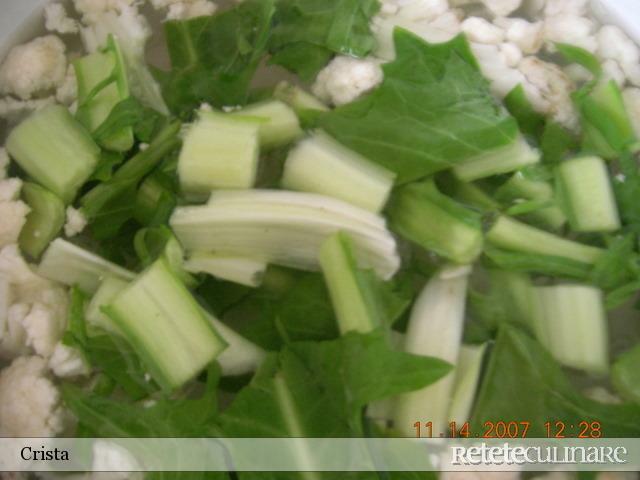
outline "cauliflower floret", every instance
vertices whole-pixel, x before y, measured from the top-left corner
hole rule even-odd
[[[39,355],[46,356],[51,354],[56,343],[60,340],[66,324],[68,297],[66,290],[47,280],[40,277],[33,272],[20,254],[16,244],[4,247],[0,252],[0,274],[9,281],[13,304],[9,310],[7,331],[14,332],[8,336],[6,330],[3,343],[0,347],[0,352],[6,357],[12,358],[17,350],[24,350],[24,347],[32,347]]]
[[[575,86],[561,68],[556,65],[543,61],[535,57],[527,57],[520,64],[520,69],[527,81],[524,85],[526,93],[536,110],[549,116],[566,127],[575,131],[578,127],[578,117],[570,95],[574,91]]]
[[[449,5],[447,0],[396,0],[392,2],[387,2],[395,5],[398,9],[398,15],[400,15],[407,19],[410,19],[414,21],[424,21],[429,22],[434,20],[449,10]]]
[[[536,54],[542,47],[544,40],[544,22],[530,22],[524,19],[516,18],[497,18],[494,23],[505,30],[506,41],[516,44],[524,54]]]
[[[383,59],[394,59],[393,31],[395,27],[400,27],[410,31],[429,42],[438,43],[449,41],[461,32],[461,22],[464,17],[464,12],[457,10],[447,10],[447,3],[440,1],[433,3],[431,8],[425,8],[425,4],[419,1],[417,5],[401,2],[393,3],[394,7],[383,11],[372,19],[372,30],[377,40],[378,46],[375,52],[376,56]]]
[[[550,51],[555,51],[554,43],[564,43],[574,45],[582,48],[594,54],[598,48],[598,42],[594,36],[595,28],[595,23],[589,18],[570,15],[558,15],[549,18],[545,21],[544,30],[544,36]]]
[[[26,345],[32,348],[35,353],[46,358],[51,356],[54,352],[56,345],[64,333],[65,324],[64,319],[56,318],[55,313],[41,303],[35,303],[32,307],[29,313],[23,320],[24,327],[27,335],[26,341]]]
[[[55,103],[55,99],[53,96],[41,99],[23,100],[19,100],[9,96],[0,99],[0,117],[9,119],[10,121],[15,122],[34,111],[38,110],[44,107]]]
[[[567,14],[577,16],[585,16],[588,12],[588,4],[589,0],[547,0],[546,3],[544,12],[546,16],[550,16],[563,15]]]
[[[80,14],[97,14],[105,12],[114,11],[119,12],[126,8],[135,4],[137,0],[73,0],[75,8]]]
[[[16,242],[19,236],[20,232],[26,221],[26,217],[30,210],[28,206],[23,201],[4,201],[0,203],[0,248],[7,246]]]
[[[563,69],[566,74],[575,84],[579,84],[587,82],[593,80],[593,74],[587,69],[579,64],[576,63],[565,66]]]
[[[0,93],[14,95],[24,100],[28,100],[35,95],[56,90],[64,80],[67,69],[67,62],[64,43],[57,37],[53,35],[49,35],[37,38],[28,43],[17,46],[13,48],[0,68]]]
[[[640,88],[627,88],[623,93],[625,105],[631,119],[637,136],[640,138]]]
[[[312,89],[313,93],[322,100],[337,106],[352,102],[362,95],[379,85],[383,79],[383,73],[378,61],[372,58],[360,59],[344,56],[338,56],[331,61],[318,75]]]
[[[57,32],[63,34],[78,33],[78,27],[77,22],[73,19],[68,17],[67,13],[63,5],[59,3],[51,3],[46,5],[44,13],[45,17],[45,26],[48,31]]]
[[[82,213],[82,212],[72,207],[68,207],[66,211],[66,222],[64,228],[65,236],[70,238],[77,235],[82,232],[87,225],[87,221],[86,217]]]
[[[510,66],[507,56],[501,51],[500,47],[493,45],[485,45],[476,43],[472,43],[471,48],[479,63],[483,75],[489,80],[492,93],[500,99],[504,98],[507,94],[511,92],[516,86],[525,82],[525,77],[519,70]]]
[[[505,59],[507,66],[514,68],[517,67],[523,58],[523,54],[516,44],[507,42],[500,44],[500,51]]]
[[[619,27],[608,25],[601,28],[596,35],[597,43],[597,54],[604,59],[612,59],[617,61],[621,64],[630,63],[638,63],[640,60],[640,49]]]
[[[602,66],[605,79],[616,81],[614,82],[620,87],[624,86],[626,80],[625,73],[620,66],[615,60],[609,59],[602,63]]]
[[[56,92],[56,100],[60,103],[68,106],[72,104],[76,101],[77,97],[77,81],[76,77],[75,70],[72,65],[69,65],[65,78],[63,82],[60,86]]]
[[[197,1],[190,2],[186,1],[174,3],[169,7],[167,15],[167,20],[181,20],[193,18],[201,16],[207,16],[211,15],[216,11],[217,7],[215,4],[207,0],[195,0]]]
[[[23,325],[24,319],[29,314],[29,305],[22,303],[15,303],[8,308],[7,315],[6,324],[3,332],[0,332],[0,357],[10,359],[18,357],[27,354],[29,350],[26,346],[26,341],[27,335]]]
[[[208,0],[151,0],[153,7],[157,10],[167,9],[167,19],[178,19],[176,20],[187,19],[202,16],[212,15],[216,11],[217,7],[214,3]]]
[[[482,2],[487,9],[492,14],[497,17],[501,17],[508,16],[519,8],[522,4],[522,0],[482,0]]]
[[[143,58],[145,45],[151,34],[151,30],[144,16],[140,15],[136,7],[123,3],[117,8],[104,11],[88,11],[83,17],[83,23],[87,26],[81,29],[81,35],[85,49],[89,52],[95,52],[105,45],[109,34],[113,34],[120,39],[121,45],[127,52],[129,56]]]
[[[0,202],[9,202],[17,200],[19,198],[23,183],[21,179],[17,178],[10,178],[5,180],[0,181]]]
[[[485,19],[478,17],[470,17],[463,21],[461,26],[463,33],[464,31],[470,41],[479,43],[496,45],[502,43],[504,39],[504,31],[497,26],[492,24]]]
[[[64,427],[64,416],[59,392],[47,375],[47,366],[45,360],[37,356],[30,357],[20,357],[0,373],[0,436],[13,437],[51,437],[62,432]]]
[[[8,153],[4,147],[0,147],[0,180],[4,180],[7,176],[7,171],[8,165],[9,167],[10,159]]]
[[[49,368],[51,369],[55,376],[63,378],[82,376],[87,375],[90,371],[89,367],[86,361],[77,349],[70,347],[59,342],[56,346],[49,360]]]

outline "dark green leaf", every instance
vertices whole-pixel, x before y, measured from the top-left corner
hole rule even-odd
[[[375,41],[370,29],[371,19],[379,9],[379,0],[280,0],[277,4],[274,26],[269,43],[269,50],[273,55],[271,62],[282,66],[296,73],[305,81],[312,80],[316,74],[329,60],[335,54],[340,54],[358,57],[366,56],[375,47]]]
[[[559,365],[543,347],[527,334],[516,327],[502,326],[495,344],[472,417],[473,428],[481,429],[485,421],[526,421],[531,422],[528,437],[546,437],[545,422],[559,420],[568,425],[577,425],[583,421],[597,421],[601,423],[603,436],[610,438],[634,438],[640,436],[640,405],[619,405],[598,403],[583,396],[573,387]]]
[[[429,44],[408,31],[396,29],[394,36],[397,59],[383,66],[385,78],[381,86],[366,97],[328,113],[319,120],[319,124],[339,141],[370,159],[395,172],[399,183],[408,182],[451,167],[484,152],[511,144],[519,133],[516,120],[507,115],[491,96],[486,82],[479,71],[464,35],[444,44]]]
[[[165,29],[172,68],[171,72],[158,74],[166,101],[173,112],[180,115],[189,116],[201,103],[206,102],[219,107],[246,103],[250,83],[266,49],[274,8],[272,0],[249,0],[211,17],[200,17],[188,20],[166,22]]]
[[[132,127],[136,136],[140,141],[147,142],[151,140],[153,133],[163,121],[165,117],[154,110],[144,106],[135,97],[129,97],[114,106],[109,115],[97,129],[91,134],[99,144],[110,139],[127,127]]]
[[[370,402],[424,387],[445,375],[452,368],[444,362],[433,358],[415,356],[390,349],[383,334],[379,332],[366,335],[349,334],[337,340],[326,342],[305,342],[288,344],[278,355],[274,355],[265,362],[250,385],[240,392],[230,407],[221,415],[221,424],[226,434],[232,436],[286,437],[291,436],[324,437],[331,436],[342,437],[362,434],[361,409]]]
[[[570,153],[576,150],[579,146],[579,142],[575,135],[556,122],[551,121],[547,121],[543,130],[540,143],[543,154],[543,162],[551,164],[558,163]]]

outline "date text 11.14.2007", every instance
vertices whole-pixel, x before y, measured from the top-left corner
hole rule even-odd
[[[414,426],[417,438],[469,438],[502,439],[529,438],[534,430],[540,432],[540,427],[532,429],[532,422],[526,421],[486,421],[479,429],[474,430],[469,422],[462,424],[454,422],[449,422],[447,432],[433,432],[433,422],[416,422]],[[558,439],[567,438],[590,439],[603,437],[603,431],[600,421],[584,421],[572,423],[560,421],[548,421],[541,426],[546,434],[546,438],[553,438]]]

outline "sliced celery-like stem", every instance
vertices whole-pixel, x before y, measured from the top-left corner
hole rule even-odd
[[[43,187],[36,184],[26,182],[22,188],[22,195],[30,209],[26,222],[20,233],[19,242],[21,250],[33,258],[38,258],[63,227],[66,218],[64,202],[57,196]]]
[[[463,204],[471,207],[483,212],[492,212],[499,211],[501,206],[497,201],[488,194],[479,186],[473,183],[461,181],[453,176],[449,179],[451,183],[449,185],[451,194],[455,200],[457,200]]]
[[[215,191],[207,205],[177,208],[172,216],[170,223],[177,237],[188,252],[201,251],[260,258],[270,263],[308,270],[318,270],[318,251],[326,238],[340,231],[347,232],[354,242],[358,264],[365,268],[373,268],[383,280],[391,278],[400,266],[395,240],[386,228],[383,218],[333,198],[313,194],[283,191],[258,190]]]
[[[480,379],[483,361],[487,348],[488,344],[475,346],[469,345],[463,345],[460,350],[455,370],[455,382],[453,390],[453,398],[450,405],[448,417],[449,421],[454,422],[458,425],[464,425],[469,419],[477,392]]]
[[[177,204],[176,196],[172,189],[168,178],[159,174],[149,176],[144,180],[138,189],[135,201],[134,216],[141,224],[151,226],[166,224],[172,212]]]
[[[59,238],[51,243],[45,252],[37,269],[39,274],[44,277],[71,286],[77,286],[84,291],[92,294],[97,290],[103,278],[111,274],[125,281],[132,280],[136,275],[110,262],[63,239]]]
[[[58,105],[52,105],[35,112],[11,131],[6,143],[7,151],[27,174],[58,196],[66,203],[70,203],[80,188],[91,175],[99,161],[100,150],[84,127],[74,119],[66,108]]]
[[[516,173],[504,184],[500,187],[496,193],[496,197],[502,201],[510,202],[520,200],[546,202],[553,202],[555,198],[555,193],[552,185],[545,180],[530,178],[522,171]],[[532,220],[552,230],[558,230],[566,223],[567,219],[564,213],[556,204],[530,213],[529,215]]]
[[[589,94],[577,96],[577,102],[582,116],[583,126],[585,131],[584,140],[587,146],[595,147],[597,154],[607,159],[614,158],[636,139],[632,123],[627,112],[620,89],[614,80],[606,80],[598,83]]]
[[[590,233],[599,232],[612,232],[620,229],[621,223],[611,182],[605,162],[601,158],[593,156],[587,156],[572,159],[564,162],[559,165],[556,172],[562,200],[566,208],[571,227],[574,231]]]
[[[349,332],[369,333],[381,325],[378,313],[375,307],[375,303],[371,297],[371,290],[359,273],[350,237],[343,233],[338,233],[326,239],[321,248],[319,254],[319,261],[337,319],[340,331],[343,335]]]
[[[318,132],[301,142],[289,152],[285,165],[282,180],[282,186],[287,189],[323,194],[337,198],[374,212],[378,212],[384,207],[394,183],[395,174],[364,158],[343,146],[322,132]]]
[[[76,117],[90,132],[94,132],[110,114],[115,105],[129,96],[129,89],[126,68],[123,56],[117,41],[114,37],[110,36],[104,51],[94,53],[78,59],[73,62],[78,86],[78,108]],[[125,127],[117,133],[101,142],[106,149],[123,152],[128,151],[134,144],[133,131],[132,127]]]
[[[228,376],[232,376],[241,375],[256,371],[266,356],[266,352],[261,348],[252,342],[242,336],[225,324],[207,312],[204,312],[205,316],[211,323],[220,336],[224,339],[228,346],[216,359],[221,366],[222,374]]]
[[[620,356],[615,362],[612,368],[611,376],[613,384],[622,397],[629,401],[640,403],[640,344]]]
[[[605,250],[562,238],[553,234],[525,224],[505,216],[500,216],[486,235],[488,242],[498,247],[508,250],[525,253],[530,253],[560,257],[563,257],[587,264],[594,264]]]
[[[558,285],[556,286],[535,288],[537,307],[534,311],[534,329],[539,340],[562,365],[596,374],[605,374],[609,371],[608,328],[602,291],[591,286],[575,285]]]
[[[220,254],[201,252],[193,252],[184,263],[185,270],[192,273],[207,273],[220,279],[236,283],[250,287],[259,287],[261,284],[268,265],[265,261],[253,258]]]
[[[178,388],[198,374],[228,346],[217,333],[202,311],[199,305],[185,286],[175,275],[164,259],[160,259],[139,276],[113,299],[103,310],[116,325],[144,361],[152,376],[165,390],[170,391]]]
[[[314,96],[301,89],[301,88],[283,81],[278,84],[274,92],[274,97],[290,105],[298,114],[306,110],[330,111],[327,106]]]
[[[102,307],[106,306],[113,301],[118,294],[128,286],[130,282],[121,278],[113,276],[107,276],[100,284],[88,305],[85,314],[85,318],[89,324],[115,334],[121,334],[121,332],[111,319],[102,311]]]
[[[287,145],[302,136],[303,132],[300,126],[296,113],[286,104],[278,100],[271,100],[257,104],[250,105],[238,111],[232,112],[233,116],[253,118],[259,119],[258,133],[260,142],[260,147],[266,149],[270,149]]]
[[[416,183],[400,188],[392,197],[388,210],[391,227],[402,236],[425,248],[434,252],[456,263],[464,264],[473,262],[482,252],[483,240],[480,215],[466,208],[438,191],[432,180],[421,183]]]
[[[515,141],[504,147],[491,151],[483,153],[453,168],[454,174],[460,179],[464,181],[473,181],[518,170],[526,166],[539,163],[541,157],[541,153],[529,145],[523,136],[519,136]]]
[[[406,336],[405,351],[417,355],[437,357],[455,365],[458,361],[462,340],[468,279],[471,269],[465,266],[441,271],[432,278],[420,294],[412,310]],[[447,432],[448,419],[456,375],[452,372],[435,383],[423,389],[405,394],[398,398],[394,419],[394,428],[405,436],[415,437],[415,421],[432,421],[432,431],[438,434]]]
[[[246,118],[218,113],[201,111],[198,120],[190,126],[185,136],[178,163],[178,173],[183,190],[187,193],[195,196],[209,195],[214,188],[252,188],[256,179],[259,150],[259,137],[260,119]]]

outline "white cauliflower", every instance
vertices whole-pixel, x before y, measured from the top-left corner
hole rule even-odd
[[[0,147],[0,180],[4,180],[5,179],[7,175],[7,171],[10,161],[10,159],[8,153],[4,147]]]
[[[613,80],[619,87],[623,87],[626,81],[625,73],[616,60],[608,59],[602,63],[603,73],[604,77],[608,80]]]
[[[89,365],[81,354],[77,349],[70,347],[60,342],[55,347],[53,353],[49,359],[49,367],[56,377],[66,378],[75,377],[88,375],[90,371]]]
[[[30,210],[28,206],[23,201],[4,201],[0,202],[0,248],[17,242],[20,232],[26,221],[26,217]]]
[[[519,47],[515,43],[506,42],[499,45],[500,51],[504,58],[507,66],[514,68],[519,65],[523,58],[523,54]]]
[[[50,3],[45,6],[44,14],[45,16],[45,26],[48,31],[64,34],[72,34],[78,32],[78,25],[76,21],[68,16],[66,11],[63,5],[59,3]]]
[[[626,108],[632,121],[636,134],[640,139],[640,88],[628,88],[623,91],[623,96]]]
[[[151,0],[153,7],[157,10],[167,10],[167,19],[175,19],[179,20],[192,18],[202,16],[212,15],[216,11],[217,7],[214,3],[208,0]]]
[[[526,80],[523,74],[516,68],[510,67],[510,60],[498,45],[488,45],[472,43],[471,48],[478,61],[481,71],[490,83],[490,87],[492,92],[497,98],[502,99],[517,86],[526,82]]]
[[[44,357],[51,356],[65,329],[68,299],[66,290],[50,281],[42,278],[35,274],[21,256],[16,244],[5,246],[0,252],[0,276],[8,280],[10,291],[10,302],[14,302],[9,308],[6,326],[0,333],[0,356],[11,358],[30,350]]]
[[[597,51],[598,56],[603,60],[612,60],[618,63],[625,75],[632,84],[640,87],[640,49],[619,27],[608,25],[601,28],[596,36],[598,46]]]
[[[119,12],[120,11],[135,4],[137,0],[73,0],[74,5],[77,12],[84,15],[87,14],[98,14],[111,11]]]
[[[541,60],[535,57],[526,57],[518,67],[526,79],[524,87],[528,97],[536,110],[549,116],[566,127],[574,131],[579,127],[578,116],[571,98],[571,93],[575,90],[575,86],[562,69],[556,65]]]
[[[66,211],[66,222],[64,228],[65,236],[70,238],[77,235],[82,232],[87,225],[87,221],[86,217],[82,213],[82,212],[70,206]]]
[[[383,81],[383,73],[378,61],[372,58],[360,59],[344,56],[338,56],[331,61],[318,75],[312,89],[313,93],[320,99],[337,106],[352,102],[365,93],[373,89]]]
[[[504,31],[499,27],[480,17],[470,17],[462,22],[461,26],[462,30],[470,41],[485,44],[498,45],[504,41]]]
[[[55,103],[55,97],[52,96],[40,99],[20,100],[10,96],[0,98],[0,117],[9,119],[10,121],[15,122],[34,111]]]
[[[524,54],[534,54],[538,53],[542,46],[544,41],[544,22],[530,22],[524,19],[518,18],[498,18],[493,22],[505,31],[506,40],[518,46]]]
[[[62,84],[61,84],[56,92],[56,98],[57,102],[67,106],[73,104],[77,99],[77,80],[74,67],[71,65],[69,65],[65,78]]]
[[[65,423],[65,416],[59,392],[47,375],[47,365],[44,359],[36,356],[18,358],[0,373],[0,436],[11,437],[49,437],[57,435],[63,431]]]
[[[482,0],[482,2],[488,11],[492,14],[497,17],[504,17],[509,15],[518,9],[522,5],[522,0]]]
[[[375,55],[380,58],[389,60],[394,58],[393,31],[395,27],[400,27],[408,30],[427,41],[434,43],[447,42],[461,32],[461,22],[465,14],[459,10],[449,10],[446,0],[439,0],[423,2],[419,0],[407,1],[398,0],[394,3],[390,2],[384,3],[388,7],[382,9],[380,13],[373,18],[372,29],[378,44]]]
[[[594,54],[598,48],[598,42],[594,35],[596,27],[595,22],[588,18],[571,15],[557,15],[546,19],[544,25],[544,38],[548,42],[547,47],[551,52],[555,51],[554,43],[564,43],[580,47]]]
[[[593,80],[593,74],[587,69],[579,64],[575,63],[563,67],[564,71],[570,79],[572,81],[576,84],[581,84]]]
[[[47,35],[15,47],[10,51],[6,59],[0,68],[0,93],[14,95],[23,100],[28,100],[37,95],[53,92],[63,83],[67,69],[67,62],[64,43],[57,37],[53,35]]]
[[[549,17],[551,16],[564,15],[583,16],[588,14],[589,0],[547,0],[545,5],[544,14]]]
[[[21,179],[17,178],[11,178],[0,181],[0,202],[8,202],[17,200],[19,198],[23,183]]]

